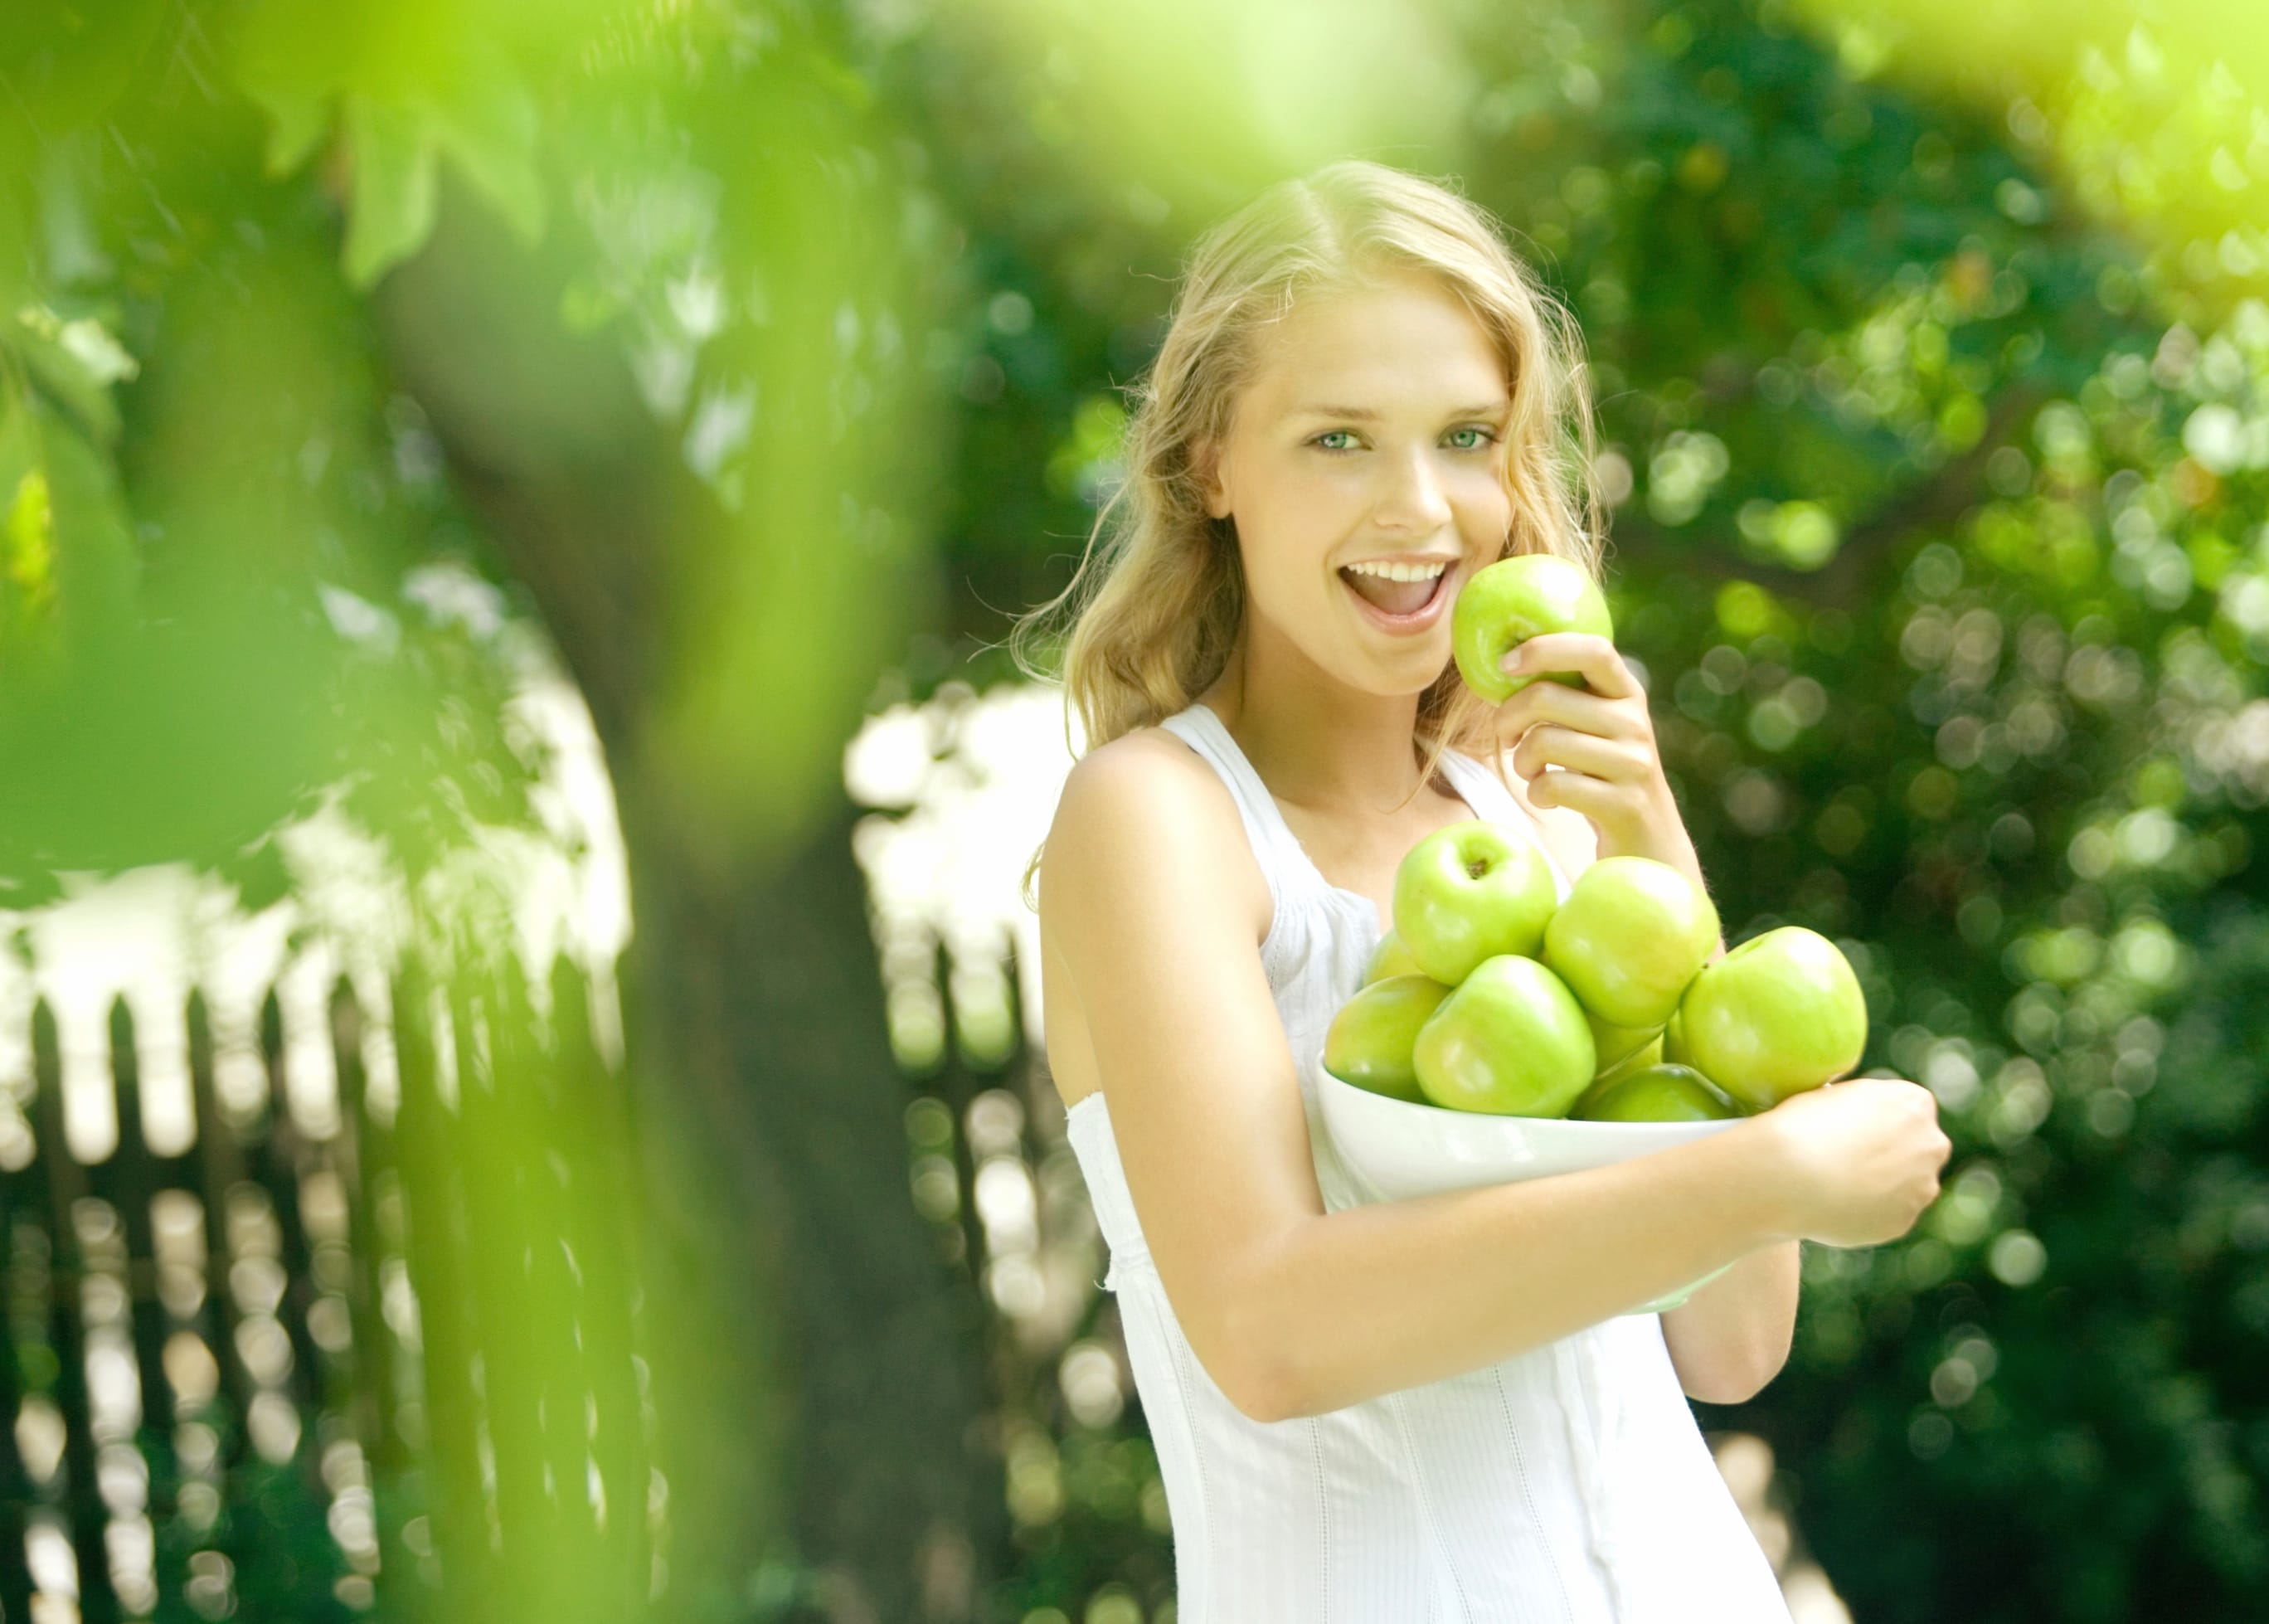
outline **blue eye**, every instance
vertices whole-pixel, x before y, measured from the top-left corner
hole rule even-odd
[[[1451,432],[1453,436],[1477,434],[1482,437],[1480,443],[1459,445],[1453,449],[1467,451],[1476,451],[1496,442],[1498,438],[1495,433],[1484,427],[1469,426]],[[1356,449],[1351,446],[1332,445],[1325,442],[1338,438],[1352,438],[1354,431],[1334,430],[1316,436],[1309,442],[1319,449],[1332,453],[1341,453]]]

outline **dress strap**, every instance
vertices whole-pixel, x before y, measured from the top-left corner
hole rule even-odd
[[[1272,795],[1217,714],[1200,701],[1159,723],[1186,741],[1210,763],[1229,787],[1274,893],[1281,870],[1312,877],[1317,886],[1332,890],[1283,817]],[[1536,819],[1482,762],[1455,750],[1445,750],[1441,759],[1453,786],[1479,818],[1518,827],[1545,856],[1561,898],[1566,898],[1573,880],[1543,838]]]
[[[1216,713],[1201,701],[1194,701],[1184,710],[1164,719],[1159,724],[1186,741],[1212,765],[1231,790],[1251,841],[1274,886],[1277,871],[1285,862],[1297,869],[1308,859],[1268,789]]]

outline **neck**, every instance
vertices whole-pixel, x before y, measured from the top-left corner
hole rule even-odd
[[[1201,698],[1219,713],[1240,749],[1278,800],[1323,813],[1367,816],[1386,813],[1408,804],[1421,788],[1421,756],[1413,738],[1419,694],[1379,695],[1351,688],[1322,671],[1288,641],[1259,635],[1249,622],[1222,675]]]

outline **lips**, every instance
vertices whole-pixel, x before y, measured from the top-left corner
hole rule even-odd
[[[1364,599],[1389,615],[1402,615],[1415,612],[1425,605],[1447,574],[1447,569],[1430,580],[1401,581],[1346,568],[1341,572],[1343,580]]]
[[[1341,580],[1363,614],[1379,628],[1396,634],[1408,634],[1424,630],[1438,619],[1451,597],[1450,583],[1453,570],[1446,570],[1429,583],[1386,583],[1408,590],[1421,586],[1428,588],[1426,595],[1408,610],[1398,612],[1380,605],[1356,589],[1346,571],[1341,573]]]

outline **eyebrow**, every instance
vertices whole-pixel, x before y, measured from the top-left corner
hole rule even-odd
[[[1313,404],[1297,408],[1289,415],[1293,418],[1325,417],[1360,422],[1374,422],[1379,420],[1381,413],[1363,408],[1328,404]],[[1510,407],[1510,401],[1499,401],[1460,407],[1445,415],[1459,418],[1476,417],[1491,419],[1503,415]]]

